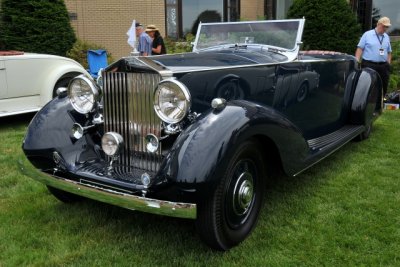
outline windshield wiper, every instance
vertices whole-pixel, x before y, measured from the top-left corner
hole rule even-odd
[[[242,49],[247,49],[247,45],[241,45],[235,44],[234,46],[230,46],[229,48]]]

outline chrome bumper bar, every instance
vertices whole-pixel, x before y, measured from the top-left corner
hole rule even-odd
[[[42,183],[55,188],[98,201],[129,209],[155,214],[190,219],[196,219],[196,204],[188,203],[171,202],[143,197],[138,196],[84,184],[74,181],[42,172],[34,167],[26,158],[18,160],[19,169],[22,173],[27,176]]]

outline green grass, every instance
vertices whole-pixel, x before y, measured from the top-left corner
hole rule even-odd
[[[376,122],[370,138],[362,142],[351,142],[328,158],[297,177],[281,177],[270,181],[265,205],[257,227],[250,237],[239,246],[225,253],[212,251],[202,244],[197,235],[192,221],[158,216],[131,211],[91,201],[73,205],[63,204],[50,195],[44,186],[20,174],[15,163],[22,155],[21,144],[30,116],[16,116],[0,120],[0,266],[202,266],[400,266],[400,111],[386,111]]]

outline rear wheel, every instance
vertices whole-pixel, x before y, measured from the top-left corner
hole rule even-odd
[[[232,79],[219,86],[218,93],[217,92],[218,97],[224,98],[227,101],[241,99],[245,98],[244,97],[244,92],[240,85],[239,80],[237,79]]]
[[[262,157],[256,142],[250,141],[246,141],[237,147],[232,156],[224,166],[225,171],[218,184],[210,197],[199,204],[198,215],[196,222],[197,229],[200,236],[206,244],[215,249],[220,250],[227,250],[243,241],[251,232],[255,226],[262,206],[265,189],[265,178]]]
[[[297,102],[302,102],[306,98],[308,94],[309,88],[308,84],[305,81],[299,88],[298,90],[296,100],[297,98]]]
[[[372,121],[371,123],[367,125],[365,130],[360,134],[356,137],[356,141],[362,141],[368,139],[370,135],[372,128]]]
[[[47,186],[48,189],[51,194],[59,200],[65,203],[74,203],[82,200],[83,198],[83,197],[64,191],[58,189],[50,186]]]

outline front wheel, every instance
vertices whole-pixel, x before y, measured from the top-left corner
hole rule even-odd
[[[235,150],[232,157],[223,165],[224,173],[212,194],[199,205],[196,223],[198,233],[205,243],[211,247],[218,250],[227,250],[243,241],[251,232],[255,226],[262,206],[265,189],[265,172],[263,168],[262,154],[260,152],[256,142],[252,141],[246,141],[239,145]]]

